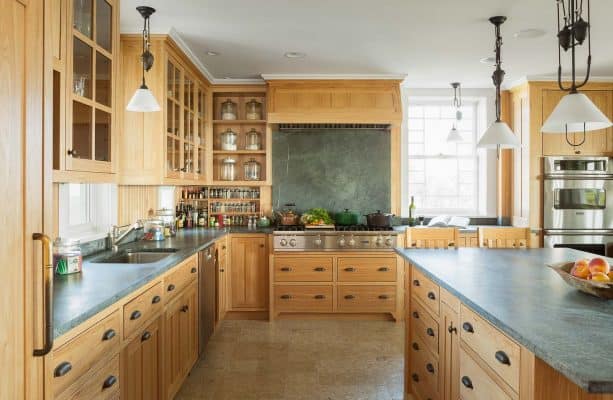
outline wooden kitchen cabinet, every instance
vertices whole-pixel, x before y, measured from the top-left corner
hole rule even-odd
[[[88,1],[66,0],[48,0],[52,3],[48,12],[50,21],[45,30],[50,36],[53,58],[53,158],[54,180],[60,182],[69,181],[114,181],[116,169],[116,145],[118,121],[118,108],[116,93],[119,69],[119,31],[118,26],[119,0],[94,0]]]
[[[162,359],[163,343],[161,331],[162,318],[159,317],[152,322],[138,333],[126,346],[123,350],[121,357],[121,370],[122,376],[121,395],[121,399],[126,400],[159,400],[164,398],[162,395]]]
[[[170,399],[175,396],[198,356],[198,289],[197,282],[194,282],[171,302],[166,307],[164,332],[165,338],[165,355],[164,362],[165,378],[166,398]]]
[[[266,235],[236,235],[231,238],[230,251],[230,309],[234,311],[266,311],[268,303],[268,259]]]
[[[224,319],[228,308],[229,281],[228,258],[227,254],[228,252],[227,237],[225,237],[216,242],[217,260],[216,289],[217,293],[216,310],[216,325],[220,321]]]
[[[608,128],[599,130],[586,132],[584,144],[574,147],[569,145],[564,134],[543,134],[543,155],[547,156],[562,155],[591,155],[593,156],[610,154],[613,150],[613,128]],[[609,90],[586,90],[581,92],[588,96],[601,111],[611,119],[613,119],[613,91]],[[557,90],[543,90],[542,97],[542,117],[544,122],[547,119],[559,102],[567,93]],[[583,138],[583,133],[568,133],[569,140],[574,143],[582,142]]]
[[[460,359],[459,314],[460,302],[445,290],[441,288],[441,325],[443,329],[441,337],[442,343],[442,379],[443,383],[441,388],[442,392],[442,400],[455,400],[459,399],[460,384],[459,365]]]
[[[144,113],[122,110],[123,122],[123,134],[119,139],[119,157],[120,161],[119,178],[120,183],[129,185],[154,184],[204,184],[207,180],[207,162],[208,142],[206,135],[211,119],[211,103],[209,83],[169,37],[162,36],[152,38],[150,50],[155,58],[155,65],[146,75],[147,84],[161,107],[161,112]],[[122,77],[122,103],[126,105],[142,81],[142,66],[140,60],[142,49],[142,39],[140,35],[122,35],[121,42]]]

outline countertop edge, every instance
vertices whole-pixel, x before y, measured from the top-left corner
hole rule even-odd
[[[426,267],[421,265],[406,254],[405,249],[395,248],[396,253],[415,266],[430,279],[454,295],[463,303],[491,323],[497,328],[545,362],[554,369],[561,373],[571,381],[584,390],[589,393],[598,394],[609,394],[613,393],[613,382],[592,381],[583,379],[579,377],[572,371],[568,370],[566,365],[556,362],[533,345],[525,342],[521,334],[505,324],[489,313],[484,310],[476,303],[462,294],[430,272]],[[444,250],[447,251],[455,251],[453,250]]]

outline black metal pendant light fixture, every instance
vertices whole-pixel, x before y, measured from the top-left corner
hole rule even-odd
[[[461,91],[461,84],[458,82],[452,82],[451,85],[454,90],[453,106],[456,110],[455,117],[452,127],[449,133],[447,138],[447,142],[458,142],[462,141],[462,137],[459,132],[457,128],[457,122],[462,119],[462,113],[461,108],[462,104]]]
[[[501,53],[502,41],[500,26],[508,19],[504,16],[495,16],[488,19],[495,26],[495,48],[496,68],[492,76],[493,83],[496,89],[496,98],[495,102],[496,114],[496,120],[490,125],[477,144],[477,148],[494,148],[498,150],[502,148],[512,148],[519,147],[520,143],[518,137],[514,134],[506,123],[501,120],[501,98],[500,94],[501,90],[501,86],[506,72],[502,69]]]
[[[574,147],[582,145],[585,141],[586,132],[610,127],[612,123],[592,102],[585,94],[577,92],[579,89],[587,84],[590,76],[592,59],[591,44],[590,0],[557,0],[558,38],[558,84],[560,89],[570,93],[563,97],[542,127],[542,133],[550,133],[565,134],[567,143]],[[585,78],[577,84],[576,61],[576,49],[582,46],[587,42],[587,68]],[[564,87],[562,76],[562,51],[566,52],[570,50],[571,57],[571,69],[570,86]],[[583,132],[583,138],[578,141],[571,141],[568,133]],[[586,15],[584,19],[584,2]]]
[[[142,83],[131,99],[126,108],[128,111],[145,112],[149,112],[160,111],[160,107],[152,92],[148,88],[145,81],[145,73],[151,69],[154,63],[154,57],[150,50],[150,16],[155,12],[154,8],[146,6],[140,6],[135,9],[140,13],[144,20],[144,24],[142,33],[143,45],[143,51],[141,55],[142,71]]]

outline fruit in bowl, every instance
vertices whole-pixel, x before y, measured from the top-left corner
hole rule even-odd
[[[601,273],[605,275],[610,274],[608,273],[612,271],[609,264],[608,261],[603,258],[599,257],[596,257],[589,261],[589,270],[592,275],[593,275],[597,273]]]
[[[609,282],[611,281],[608,275],[601,272],[596,272],[592,274],[591,274],[589,278],[589,280],[597,282]]]
[[[589,266],[590,260],[586,259],[580,259],[575,262],[574,265],[571,270],[571,274],[576,277],[583,279],[588,279],[591,273],[590,270]]]

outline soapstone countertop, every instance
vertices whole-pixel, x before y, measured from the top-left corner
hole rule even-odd
[[[427,276],[457,297],[469,307],[583,389],[593,393],[613,393],[613,300],[608,301],[580,292],[569,286],[545,264],[575,260],[590,254],[570,249],[537,249],[519,250],[464,248],[452,250],[403,249],[397,248],[397,252]]]

